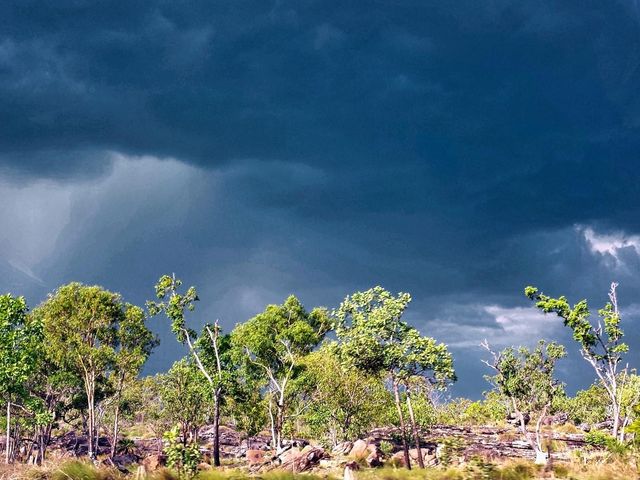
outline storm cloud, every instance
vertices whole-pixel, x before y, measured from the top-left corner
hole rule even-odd
[[[573,352],[562,369],[571,373],[571,391],[592,381],[560,321],[536,313],[521,292],[531,283],[554,295],[565,294],[575,302],[586,296],[599,308],[612,280],[618,281],[634,353],[640,345],[635,335],[640,289],[640,175],[637,168],[640,136],[640,9],[634,0],[548,2],[544,1],[360,2],[92,2],[3,2],[0,6],[0,263],[0,289],[26,295],[33,306],[64,281],[78,280],[120,291],[129,301],[142,302],[153,294],[154,280],[171,271],[199,288],[201,300],[193,319],[196,324],[219,318],[227,329],[293,292],[307,305],[336,306],[347,293],[379,284],[393,291],[411,291],[414,300],[406,316],[424,332],[448,343],[456,355],[460,381],[453,393],[477,396],[487,387],[478,343],[485,338],[500,346],[557,337]],[[153,323],[164,341],[148,364],[148,372],[166,368],[185,351],[171,338],[167,323],[157,318]]]

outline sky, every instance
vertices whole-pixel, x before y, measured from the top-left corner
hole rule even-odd
[[[140,305],[153,296],[155,280],[171,271],[198,290],[201,300],[189,321],[196,328],[217,318],[227,330],[293,293],[308,307],[336,307],[347,294],[377,285],[413,294],[405,318],[420,331],[450,345],[459,379],[450,394],[478,398],[488,387],[480,342],[485,339],[496,348],[533,344],[541,338],[563,342],[571,355],[557,366],[570,392],[588,385],[594,378],[560,319],[538,313],[522,293],[525,285],[535,285],[552,296],[566,295],[572,303],[587,297],[595,311],[605,303],[610,283],[616,280],[630,348],[629,365],[639,367],[640,275],[640,2],[636,0],[592,0],[321,1],[40,1],[0,1],[0,291],[23,295],[33,307],[59,286],[70,281],[101,285]],[[146,374],[166,369],[186,351],[172,336],[166,319],[155,317],[150,323],[163,341],[146,365]]]

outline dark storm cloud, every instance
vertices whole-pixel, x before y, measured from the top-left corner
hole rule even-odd
[[[201,288],[200,322],[218,317],[229,327],[294,291],[308,304],[336,305],[346,293],[382,282],[388,289],[412,291],[411,321],[453,345],[464,382],[459,391],[470,395],[482,388],[478,343],[484,335],[501,341],[527,341],[517,320],[536,324],[535,335],[569,339],[555,323],[534,319],[521,289],[531,282],[554,294],[593,298],[599,306],[611,280],[618,279],[627,308],[638,296],[640,175],[636,166],[640,143],[640,14],[632,0],[603,2],[492,1],[335,3],[331,2],[75,2],[3,2],[0,14],[0,221],[13,227],[0,233],[0,288],[27,292],[33,305],[58,284],[72,280],[100,283],[139,303],[147,299],[158,276],[172,270]],[[177,354],[177,346],[158,322],[165,340],[151,368],[164,368]]]

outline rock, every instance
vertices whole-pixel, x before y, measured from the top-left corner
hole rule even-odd
[[[520,419],[518,415],[514,413],[512,413],[507,416],[506,420],[508,423],[517,427],[520,427]],[[527,425],[530,421],[530,417],[529,413],[526,413],[526,412],[522,414],[525,425]]]
[[[157,470],[162,467],[166,466],[166,456],[162,454],[155,454],[147,457],[141,462],[147,472],[152,472]]]
[[[300,455],[301,451],[300,449],[295,447],[292,447],[288,449],[283,451],[282,453],[278,455],[279,461],[283,464]]]
[[[128,454],[122,455],[117,455],[112,458],[111,461],[116,468],[122,472],[128,472],[128,467],[133,464],[138,463],[139,459],[138,455]]]
[[[365,460],[368,466],[373,468],[374,467],[379,467],[383,465],[383,454],[381,450],[377,446],[373,445],[368,445],[368,449],[369,453]]]
[[[246,457],[248,465],[256,465],[261,464],[265,462],[265,456],[266,452],[263,450],[256,450],[252,449],[246,451]]]
[[[325,455],[324,449],[309,445],[304,448],[296,455],[291,455],[287,460],[280,465],[280,468],[296,473],[306,471],[319,464],[320,461]]]
[[[332,455],[340,455],[344,456],[348,455],[351,451],[354,445],[354,443],[349,441],[343,441],[345,442],[338,443],[332,450]]]
[[[353,445],[350,451],[349,456],[357,460],[366,458],[370,452],[368,447],[369,445],[365,440],[359,439],[353,443]]]
[[[425,448],[421,448],[423,459],[425,466],[434,466],[438,464],[438,461],[434,450],[429,448],[428,446],[423,447]],[[404,452],[401,450],[392,455],[391,460],[392,465],[399,466],[406,466],[405,463]],[[417,449],[410,449],[409,452],[410,459],[412,463],[417,465],[418,457]]]
[[[585,432],[590,432],[591,428],[590,424],[586,423],[582,423],[578,425],[578,427],[579,429]]]
[[[403,451],[400,451],[396,452],[391,456],[390,463],[395,466],[400,467],[406,467],[405,462],[404,453]]]
[[[569,418],[568,414],[564,412],[561,412],[554,415],[547,416],[543,419],[542,424],[547,426],[556,425],[563,425],[567,422]]]

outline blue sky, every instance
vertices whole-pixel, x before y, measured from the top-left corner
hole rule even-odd
[[[380,284],[393,291],[410,291],[414,299],[406,317],[423,332],[448,343],[454,352],[460,380],[453,393],[477,397],[486,387],[479,343],[485,338],[497,346],[530,344],[541,338],[565,341],[571,354],[560,368],[572,391],[593,379],[559,320],[537,314],[521,293],[525,285],[535,284],[549,294],[590,299],[598,309],[605,301],[610,282],[617,281],[632,349],[630,364],[637,367],[640,246],[640,175],[637,168],[640,144],[640,9],[636,0],[584,1],[329,2],[27,1],[1,3],[0,9],[0,290],[25,295],[33,306],[59,285],[72,280],[100,284],[137,303],[152,296],[154,281],[168,271],[199,287],[201,301],[192,319],[195,325],[218,318],[228,329],[294,292],[308,306],[335,307],[346,294]],[[152,320],[163,342],[148,364],[148,372],[166,368],[185,351],[171,337],[166,321]]]

